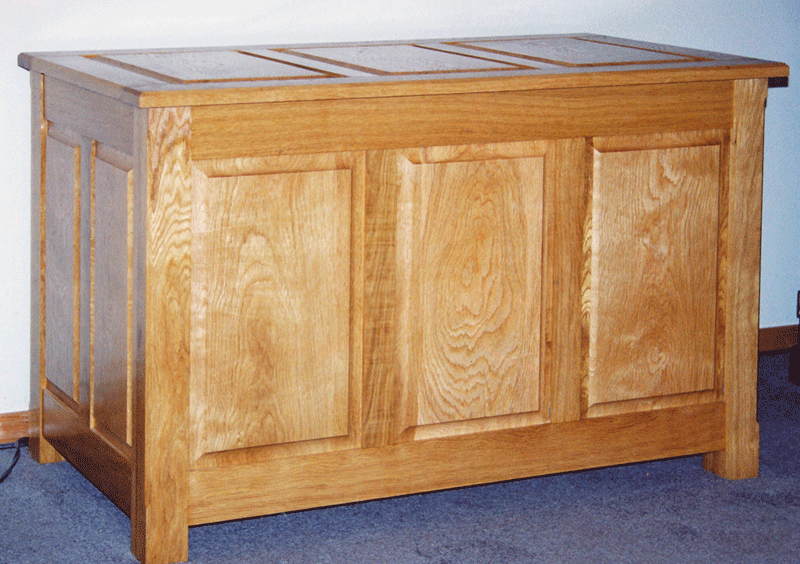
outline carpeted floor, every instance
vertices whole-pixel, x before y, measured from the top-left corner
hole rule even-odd
[[[702,470],[700,456],[565,474],[499,484],[343,506],[191,528],[188,553],[192,563],[285,563],[289,564],[344,563],[438,564],[597,563],[743,563],[800,564],[800,388],[788,382],[788,354],[761,357],[759,384],[759,416],[761,427],[761,476],[754,480],[726,481]],[[10,477],[0,487],[0,563],[93,563],[136,562],[129,551],[129,520],[66,463],[36,465],[25,452]],[[0,469],[7,467],[14,451],[0,450]]]

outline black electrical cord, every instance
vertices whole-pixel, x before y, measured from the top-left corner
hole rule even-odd
[[[797,341],[790,350],[789,361],[789,381],[795,385],[800,386],[800,291],[798,291],[797,300],[798,333]]]
[[[28,441],[27,438],[21,438],[14,443],[8,445],[0,446],[0,449],[7,449],[16,448],[10,467],[0,476],[0,483],[6,480],[6,479],[11,473],[20,458],[21,448],[23,445],[27,445]]]
[[[798,337],[798,342],[790,349],[789,360],[789,381],[795,385],[800,386],[800,337]],[[798,327],[798,335],[800,335],[800,324]]]

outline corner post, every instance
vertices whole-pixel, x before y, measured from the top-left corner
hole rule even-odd
[[[29,424],[29,452],[33,459],[41,463],[59,462],[64,459],[44,437],[42,409],[42,393],[46,386],[45,355],[45,310],[46,306],[45,297],[46,272],[45,267],[46,219],[46,153],[47,123],[44,109],[45,105],[44,76],[38,72],[30,71],[31,95],[31,255],[30,374],[30,409],[32,415]]]
[[[190,108],[157,108],[136,110],[136,165],[138,169],[134,198],[134,330],[134,450],[131,525],[131,551],[143,564],[163,564],[186,561],[188,557],[188,412],[190,357],[191,251],[191,180],[189,160]]]
[[[767,91],[767,79],[735,80],[733,94],[733,125],[731,129],[728,162],[728,177],[727,220],[722,234],[724,254],[720,263],[723,285],[719,297],[723,301],[724,349],[721,357],[723,377],[723,400],[726,406],[726,450],[705,454],[703,462],[704,468],[726,479],[744,479],[758,476],[759,456],[759,427],[756,421],[760,282],[761,222],[764,134],[764,116]]]

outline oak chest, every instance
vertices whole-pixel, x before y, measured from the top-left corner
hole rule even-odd
[[[789,76],[780,63],[592,35],[566,35],[327,45],[258,46],[204,49],[21,54],[19,64],[31,71],[33,137],[32,402],[39,415],[30,450],[40,462],[68,459],[132,518],[132,552],[149,564],[186,560],[190,525],[346,502],[703,452],[705,468],[727,478],[753,477],[759,472],[756,385],[763,128],[768,79]]]

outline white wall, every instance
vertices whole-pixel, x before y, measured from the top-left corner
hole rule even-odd
[[[127,2],[116,0],[2,0],[0,7],[0,122],[3,131],[0,137],[0,295],[0,414],[28,409],[30,217],[29,188],[30,114],[28,73],[15,66],[18,52],[185,46],[265,44],[275,43],[427,38],[577,32],[592,32],[787,62],[800,74],[800,10],[797,0],[562,0],[558,2],[523,0],[478,1],[474,0],[371,0],[367,2],[351,0],[223,0],[147,0]],[[792,80],[789,88],[771,90],[767,113],[761,327],[793,324],[796,291],[800,288],[800,198],[797,191],[800,186],[800,79]]]

